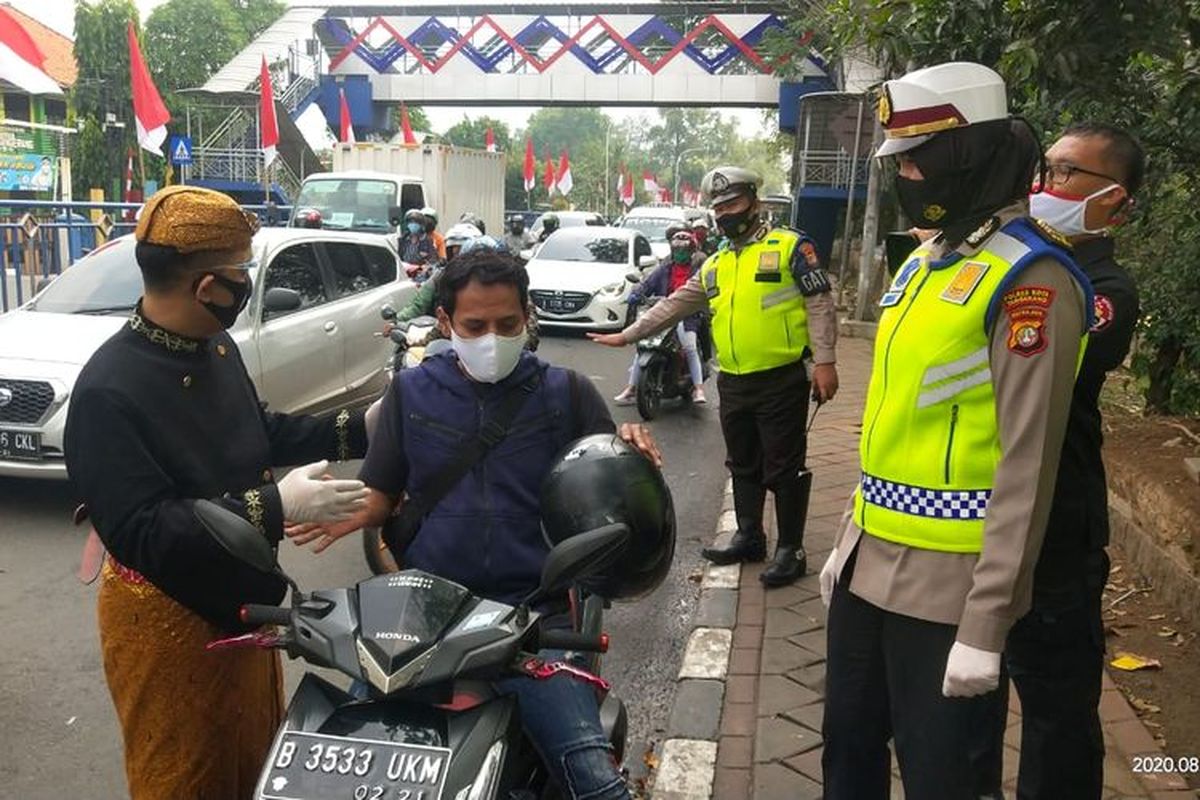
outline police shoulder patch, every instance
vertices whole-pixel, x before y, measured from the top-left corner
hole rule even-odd
[[[1096,294],[1094,298],[1094,322],[1089,332],[1097,333],[1107,328],[1113,321],[1115,317],[1115,308],[1111,299],[1104,295]]]
[[[801,255],[810,269],[817,269],[820,265],[818,255],[812,242],[806,239],[802,239],[798,246]]]
[[[1036,230],[1049,242],[1070,251],[1073,247],[1069,239],[1061,232],[1043,220],[1036,218],[1030,218]]]
[[[1002,304],[1009,323],[1006,345],[1010,351],[1024,357],[1031,357],[1046,350],[1049,344],[1046,328],[1048,312],[1055,295],[1055,290],[1048,287],[1032,285],[1019,287],[1006,292],[1002,297]]]

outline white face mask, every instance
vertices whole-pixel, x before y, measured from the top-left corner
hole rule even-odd
[[[1056,194],[1053,190],[1045,189],[1029,196],[1031,216],[1042,220],[1058,231],[1068,236],[1105,233],[1107,225],[1095,230],[1086,228],[1086,209],[1089,201],[1120,186],[1115,183],[1084,197],[1070,195]]]
[[[527,339],[527,333],[524,329],[517,335],[510,337],[503,337],[491,332],[479,337],[467,339],[460,337],[451,327],[451,337],[453,348],[458,355],[460,363],[471,378],[482,383],[497,383],[511,374],[518,364]]]

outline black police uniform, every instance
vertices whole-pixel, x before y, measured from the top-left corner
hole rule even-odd
[[[1092,283],[1095,295],[1095,319],[1073,394],[1052,509],[1036,569],[1031,610],[1010,631],[1006,645],[1005,662],[1021,701],[1023,731],[1017,796],[1023,800],[1092,800],[1102,797],[1104,746],[1098,710],[1105,648],[1100,600],[1109,574],[1109,560],[1105,550],[1109,537],[1106,477],[1101,452],[1103,438],[1098,397],[1108,372],[1120,366],[1128,352],[1139,312],[1138,294],[1131,276],[1113,259],[1114,241],[1106,235],[1075,244],[1075,258]],[[988,759],[980,766],[995,794],[1000,783],[1003,728],[1007,717],[1007,682],[1002,682],[994,715]]]

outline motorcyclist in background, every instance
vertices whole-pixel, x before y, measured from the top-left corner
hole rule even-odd
[[[411,209],[404,214],[405,233],[399,243],[400,257],[405,264],[420,267],[431,265],[439,259],[436,246],[433,239],[426,231],[426,219],[419,209]],[[408,277],[417,277],[415,272]]]
[[[552,234],[560,228],[560,221],[557,215],[553,213],[545,213],[542,218],[542,229],[538,237],[537,241],[533,246],[533,254],[535,257],[541,247]]]
[[[667,297],[691,278],[706,260],[698,250],[694,236],[683,226],[673,226],[670,232],[671,255],[633,289],[629,297],[629,304],[636,305],[648,297]],[[707,403],[703,387],[703,374],[700,350],[701,337],[708,337],[708,312],[704,310],[690,316],[676,324],[676,333],[686,360],[693,386],[692,401],[697,404]],[[640,374],[639,357],[635,352],[629,371],[629,382],[625,389],[613,398],[616,405],[627,406],[636,403],[636,389]]]
[[[447,257],[445,238],[437,229],[438,225],[438,214],[434,208],[428,206],[421,209],[421,214],[426,218],[426,232],[432,239],[436,247],[439,259],[445,261]]]
[[[520,257],[521,253],[531,248],[534,244],[534,240],[531,234],[526,230],[524,217],[518,214],[513,214],[508,221],[508,229],[503,241],[512,255]]]

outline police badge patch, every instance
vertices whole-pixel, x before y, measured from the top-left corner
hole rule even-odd
[[[1112,322],[1115,317],[1115,309],[1111,299],[1106,296],[1097,294],[1094,298],[1094,322],[1089,332],[1095,333],[1099,332],[1107,328]]]
[[[1045,328],[1048,310],[1056,293],[1052,288],[1038,286],[1023,286],[1005,293],[1002,298],[1002,303],[1009,320],[1009,330],[1007,345],[1009,350],[1024,357],[1030,357],[1044,351],[1048,346],[1048,339]]]
[[[986,263],[974,261],[967,261],[960,268],[944,291],[940,294],[940,299],[959,305],[965,305],[990,267]]]

